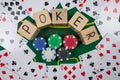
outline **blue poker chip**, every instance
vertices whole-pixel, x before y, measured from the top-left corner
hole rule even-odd
[[[33,42],[33,47],[38,51],[40,51],[46,48],[47,44],[45,39],[42,37],[37,37],[39,38],[35,38],[35,40]]]

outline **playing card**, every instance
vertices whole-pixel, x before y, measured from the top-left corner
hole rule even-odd
[[[78,67],[76,64],[61,64],[60,67],[60,80],[79,80],[79,76]]]
[[[119,60],[120,56],[120,46],[119,42],[115,37],[110,34],[106,34],[106,36],[99,42],[101,43],[97,43],[99,44],[95,47],[99,50],[101,51],[99,52],[101,52],[106,56],[110,56],[111,58],[115,58],[114,57]]]
[[[12,32],[16,32],[17,31],[17,27],[14,25],[13,24],[9,18],[6,13],[1,13],[0,16],[0,30],[1,28],[1,31],[3,26],[7,28],[10,28]],[[10,27],[10,25],[11,25],[11,26]]]
[[[87,0],[79,0],[78,8],[81,12],[82,7],[83,7]]]
[[[115,0],[111,1],[112,2],[109,1],[105,4],[103,6],[102,5],[100,10],[99,8],[99,14],[100,14],[98,18],[98,20],[97,18],[95,22],[97,26],[97,27],[99,30],[102,36],[105,36],[106,32],[107,33],[115,34],[116,31],[119,31],[120,28],[119,27],[120,25],[118,21],[119,14],[118,10],[118,6],[117,5],[119,4],[115,4]]]
[[[5,14],[7,10],[6,11],[4,7],[3,9],[3,5],[4,4],[0,3],[0,14],[3,13],[1,14]],[[1,3],[1,0],[0,1]]]
[[[1,29],[1,32],[0,32],[0,45],[3,46],[5,48],[10,51],[10,52],[13,51],[16,47],[21,47],[22,45],[26,43],[26,40],[24,39],[16,33],[13,32],[12,29],[9,28],[9,27],[6,27],[6,25],[0,25],[1,26],[0,29]],[[7,26],[8,26],[8,25]]]
[[[102,72],[98,74],[97,75],[97,80],[108,80],[106,79],[112,80],[116,80],[114,76],[113,78],[113,74],[110,73],[112,72],[108,69],[107,71]]]
[[[118,30],[114,32],[114,34],[116,38],[116,39],[120,41],[120,30]]]
[[[117,19],[119,15],[119,11],[120,11],[119,9],[120,5],[120,1],[118,0],[110,0],[112,1],[108,0],[104,0],[105,4],[101,6],[100,10],[99,8],[100,15],[101,15],[103,11],[105,14],[112,14],[112,17],[114,15]]]
[[[11,22],[6,14],[0,14],[0,20],[1,18],[0,25],[0,29],[1,31],[0,36],[1,34],[0,40],[0,44],[5,48],[10,51],[14,50],[15,48],[19,46],[20,47],[24,44],[28,43],[26,42],[28,41],[24,39],[24,38],[17,34],[17,26],[15,25]]]
[[[43,10],[44,6],[44,3],[43,5],[42,0],[36,0],[38,1],[30,0],[24,0],[23,3],[23,5],[27,10],[30,14],[31,17],[33,17],[33,13],[37,12],[41,10]]]
[[[95,22],[102,36],[105,36],[106,33],[110,33],[115,35],[117,37],[115,34],[115,32],[119,31],[120,28],[119,27],[120,25],[118,21],[119,15],[119,7],[120,1],[119,0],[115,0],[109,1],[111,0],[105,0],[106,3],[104,5],[103,4],[99,10],[99,15],[100,13],[99,17]]]
[[[81,65],[85,68],[83,69],[86,69],[86,73],[90,74],[91,72],[91,75],[96,68],[94,67],[104,58],[104,54],[101,52],[97,50],[93,50],[91,51],[79,56],[80,61]]]
[[[120,58],[119,60],[120,56],[119,54],[120,52],[120,47],[119,42],[116,38],[109,34],[108,34],[102,39],[104,40],[100,40],[102,41],[96,46],[98,50],[99,50],[105,55],[104,59],[100,61],[96,67],[98,72],[101,72],[97,74],[99,75],[97,75],[99,79],[100,78],[101,80],[102,76],[104,76],[102,80],[106,80],[107,77],[107,79],[110,78],[112,80],[115,76],[116,79],[115,80],[119,79],[120,78],[119,74],[120,74],[119,70],[120,71],[119,69],[120,65]]]
[[[119,69],[120,65],[119,61],[117,61],[117,59],[109,57],[111,56],[106,56],[105,58],[98,63],[97,68],[100,68],[96,70],[98,71],[97,75],[97,78],[104,80],[111,79],[109,80],[113,80],[113,79],[116,80],[120,78],[120,67]],[[102,71],[101,72],[101,70],[102,70]],[[115,79],[115,78],[116,78],[117,79]]]
[[[52,1],[48,0],[43,0],[45,1],[42,0],[43,5],[44,3],[44,8],[42,9],[47,9],[50,13],[54,7],[55,9],[59,3],[62,3],[58,0],[59,1],[51,0]]]
[[[87,14],[96,19],[98,17],[99,13],[98,11],[100,8],[104,3],[104,1],[102,0],[90,0],[92,1],[87,0],[83,7],[82,7],[81,11],[85,12]]]
[[[32,62],[30,62],[21,69],[18,73],[20,75],[26,80],[30,80],[28,79],[33,80],[43,80],[43,77],[42,77],[44,74],[46,70],[46,65],[42,63],[39,63],[31,61]]]
[[[96,64],[97,66],[99,62],[104,58],[104,54],[97,50],[93,50],[91,51],[79,56],[80,62],[76,64],[79,66],[79,71],[80,79],[84,80],[82,79],[87,80],[85,79],[90,80],[95,80],[96,77],[95,76],[97,73]]]
[[[59,3],[59,1],[51,0],[52,1],[46,0],[36,0],[38,1],[30,0],[26,0],[23,2],[23,6],[25,6],[25,7],[30,14],[31,17],[33,17],[33,13],[35,13],[44,9],[48,9],[46,10],[50,11],[54,8],[52,7],[56,7]]]
[[[11,53],[8,58],[4,59],[3,60],[4,64],[7,64],[5,66],[9,69],[15,72],[19,72],[23,67],[25,65],[29,63],[35,56],[34,52],[27,46],[25,45],[23,46],[21,47],[23,48],[17,48],[13,51]]]
[[[6,23],[10,21],[6,18],[6,14],[5,13],[1,13],[0,16],[0,23]]]
[[[12,33],[10,28],[7,28],[3,26],[4,27],[1,27],[0,40],[0,45],[1,45],[5,48],[10,51],[13,51],[17,46],[18,44],[19,46],[19,43],[14,34],[13,35],[13,31]]]
[[[10,55],[10,52],[6,50],[2,50],[1,52],[0,50],[0,67],[4,67],[5,65],[3,61],[5,59]]]
[[[116,67],[120,67],[120,61],[119,63],[118,59],[115,58],[115,55],[112,59],[110,56],[107,56],[99,62],[96,66],[97,72],[107,71],[105,70],[107,69],[111,69],[111,70]],[[119,70],[118,69],[118,71],[119,71]]]
[[[95,70],[92,70],[92,72],[88,72],[90,70],[87,68],[88,69],[84,68],[84,67],[81,62],[78,62],[77,65],[78,66],[78,71],[79,72],[78,75],[79,75],[79,80],[96,80],[96,76],[95,76],[96,71]],[[91,71],[91,70],[90,71]],[[87,71],[87,72],[86,72]]]
[[[99,30],[103,38],[107,33],[113,34],[115,37],[115,32],[119,31],[120,27],[119,29],[120,24],[117,19],[116,19],[112,16],[108,14],[104,15],[106,14],[100,16],[103,16],[95,21],[95,22],[97,26],[97,27]],[[117,36],[116,35],[116,37],[117,37]],[[118,37],[118,39],[119,39],[119,38]]]
[[[1,68],[0,69],[0,80],[25,80],[23,79],[18,75],[16,74],[4,67],[3,67]]]
[[[60,66],[47,66],[46,71],[47,78],[45,79],[50,80],[60,80]]]
[[[76,7],[79,11],[82,7],[79,6],[80,2],[82,4],[85,2],[81,2],[84,0],[71,0],[67,1],[69,0],[66,0],[62,1],[64,0],[59,0],[61,4],[63,7],[63,8],[67,8],[68,10],[74,7]]]
[[[6,14],[7,14],[14,24],[16,24],[21,20],[27,16],[28,16],[29,13],[28,12],[24,7],[22,4],[22,2],[17,0],[6,0],[8,1],[4,0],[1,0],[1,4],[2,8],[4,8]]]

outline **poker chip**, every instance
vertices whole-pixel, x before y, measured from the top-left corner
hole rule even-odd
[[[51,61],[55,60],[56,56],[56,52],[55,49],[52,49],[48,47],[49,48],[44,49],[41,54],[42,54],[42,59],[47,62],[53,62]]]
[[[59,49],[58,48],[57,55],[58,59],[60,59],[60,61],[67,60],[69,60],[69,58],[71,54],[71,52],[67,49],[63,47]]]
[[[49,47],[55,49],[59,48],[62,44],[62,39],[58,34],[55,34],[51,35],[48,39],[48,43]]]
[[[33,46],[37,51],[41,51],[41,50],[46,48],[47,44],[45,39],[43,37],[40,37],[36,38],[33,42]]]
[[[63,43],[64,47],[68,49],[69,50],[74,49],[77,45],[78,44],[77,39],[74,35],[66,35],[64,38]]]

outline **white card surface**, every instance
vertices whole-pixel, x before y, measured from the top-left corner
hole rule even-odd
[[[4,67],[0,68],[0,80],[25,80],[19,76],[19,75],[14,73],[8,69]]]
[[[2,61],[6,64],[6,67],[15,72],[19,72],[23,67],[23,66],[27,64],[31,61],[32,61],[35,56],[34,52],[28,47],[25,45],[23,46],[21,47],[23,48],[16,48],[12,53],[11,51],[11,55],[7,58]]]

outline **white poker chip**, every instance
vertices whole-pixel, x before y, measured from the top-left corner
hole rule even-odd
[[[55,49],[52,49],[48,47],[49,48],[43,49],[43,50],[41,54],[42,54],[42,59],[47,62],[53,62],[51,61],[55,60],[56,56],[56,52]]]

